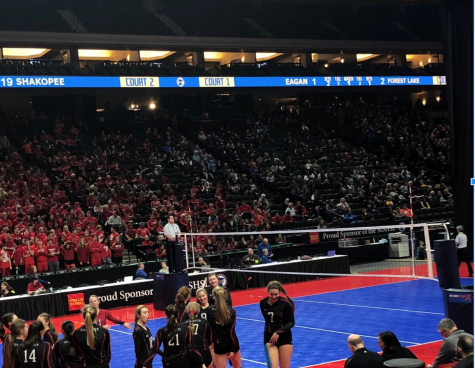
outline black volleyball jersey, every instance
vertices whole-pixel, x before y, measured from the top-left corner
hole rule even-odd
[[[188,327],[182,324],[178,324],[174,335],[170,336],[167,326],[163,327],[158,330],[155,339],[155,345],[151,353],[145,362],[144,366],[150,366],[151,363],[154,357],[157,353],[163,357],[163,366],[174,360],[187,355],[192,356],[194,355],[201,365],[204,364],[203,358],[199,353],[195,344],[192,339],[190,331]],[[164,347],[163,353],[160,349],[162,342]]]
[[[226,344],[234,347],[238,345],[238,339],[235,331],[236,319],[236,313],[234,309],[229,306],[228,307],[231,313],[231,319],[227,324],[223,325],[216,321],[216,307],[214,306],[212,307],[213,313],[212,317],[210,321],[212,327],[213,333],[213,342],[219,344]]]
[[[269,299],[267,297],[260,301],[260,306],[261,312],[265,320],[265,331],[272,333],[282,333],[290,330],[295,324],[294,314],[292,306],[287,298],[283,297],[279,297],[278,301],[272,305],[269,303]]]
[[[186,306],[187,305],[185,305],[178,308],[177,306],[178,312],[178,322],[181,323],[185,320],[187,319]]]
[[[46,342],[48,342],[51,346],[52,350],[53,349],[56,342],[53,335],[50,330],[47,330],[44,335],[43,337],[43,341]]]
[[[93,324],[95,339],[95,345],[94,343],[95,350],[93,350],[88,346],[86,329],[84,325],[74,331],[73,335],[75,344],[80,354],[84,359],[85,367],[104,364],[109,364],[111,357],[111,351],[109,331],[103,327]]]
[[[152,362],[151,359],[148,365],[145,363],[150,355],[152,350],[154,346],[154,341],[152,333],[148,327],[143,328],[143,326],[135,325],[133,336],[135,351],[136,359],[139,364],[137,366],[142,367],[140,366],[150,367]]]
[[[205,319],[198,318],[194,318],[192,325],[190,330],[190,327],[190,319],[183,324],[188,327],[191,332],[193,340],[197,347],[201,351],[208,350],[210,344],[212,344],[213,340],[212,328],[210,322]]]
[[[62,339],[56,343],[53,349],[54,353],[54,357],[56,365],[56,368],[78,368],[84,366],[84,361],[80,357],[76,347],[73,341],[68,339]],[[75,351],[75,355],[70,355],[72,345]]]
[[[215,310],[214,310],[212,305],[207,306],[209,307],[203,308],[201,306],[199,314],[197,317],[210,321],[214,314]]]
[[[27,350],[22,343],[18,348],[15,359],[15,368],[54,368],[53,352],[49,343],[40,340],[36,342]]]

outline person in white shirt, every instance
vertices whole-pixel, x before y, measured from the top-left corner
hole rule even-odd
[[[164,230],[167,259],[170,273],[178,273],[183,271],[183,245],[177,241],[181,234],[179,226],[174,223],[174,216],[170,215],[168,218],[168,223],[165,225]]]
[[[467,244],[468,242],[466,234],[463,233],[463,227],[460,225],[456,227],[458,234],[455,240],[455,244],[457,248],[457,252],[458,262],[459,267],[462,262],[466,262],[469,274],[468,277],[473,277],[473,271],[470,258],[469,257]]]

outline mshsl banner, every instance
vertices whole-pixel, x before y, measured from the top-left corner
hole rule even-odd
[[[84,307],[85,303],[84,294],[82,293],[77,293],[75,294],[69,294],[68,297],[68,301],[69,311],[73,311],[80,310]]]

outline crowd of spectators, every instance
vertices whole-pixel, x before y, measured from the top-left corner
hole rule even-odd
[[[5,275],[17,268],[24,273],[35,264],[39,271],[58,271],[60,258],[66,268],[115,264],[120,266],[125,248],[151,258],[166,258],[162,232],[167,216],[173,214],[183,232],[203,233],[193,238],[194,253],[200,254],[258,247],[263,238],[256,233],[270,230],[341,227],[400,222],[412,218],[422,222],[429,218],[450,218],[453,202],[449,178],[445,173],[450,159],[449,128],[445,118],[431,116],[419,106],[409,108],[394,101],[391,107],[379,108],[367,106],[361,99],[357,102],[333,103],[326,107],[326,118],[310,119],[285,111],[275,111],[269,114],[250,114],[244,125],[235,124],[213,130],[197,125],[196,130],[182,129],[174,116],[163,130],[149,126],[136,126],[142,132],[101,131],[91,128],[79,119],[59,115],[51,121],[43,113],[20,117],[3,112],[4,122],[16,122],[28,126],[28,133],[22,142],[15,134],[9,138],[17,141],[17,149],[12,149],[7,135],[1,134],[2,161],[0,165],[1,205],[2,270]],[[215,236],[215,232],[256,232],[255,236]],[[282,235],[269,240],[273,244],[286,242]],[[412,210],[409,200],[411,188],[413,197]]]

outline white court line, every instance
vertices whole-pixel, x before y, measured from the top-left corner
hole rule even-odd
[[[443,313],[429,312],[421,311],[417,311],[401,309],[390,308],[380,307],[369,306],[355,305],[339,303],[324,302],[318,301],[310,301],[298,299],[294,299],[294,301],[296,301],[308,303],[313,303],[322,304],[335,305],[353,307],[365,308],[376,309],[386,310],[399,311],[415,313],[429,314],[438,315],[446,315]]]
[[[111,329],[108,330],[111,331],[112,331],[124,334],[133,335],[132,333],[123,331],[117,330],[111,328]]]
[[[347,332],[337,331],[325,329],[316,328],[304,326],[295,325],[294,327],[319,331],[328,332],[346,335],[348,336],[352,333]],[[252,321],[264,323],[266,321],[262,320],[252,319],[240,317],[235,317],[239,319]],[[409,344],[416,345],[420,343],[398,340],[401,342]],[[359,336],[373,339],[377,339],[378,337],[366,335],[361,335]]]

